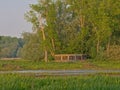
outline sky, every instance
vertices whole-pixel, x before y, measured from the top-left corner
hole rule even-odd
[[[32,4],[37,2],[37,0],[1,0],[0,3],[0,36],[8,36],[17,37],[21,37],[21,34],[24,32],[32,32],[32,25],[25,20],[24,17],[25,12],[29,11],[29,4]]]

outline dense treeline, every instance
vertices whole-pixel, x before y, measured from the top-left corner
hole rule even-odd
[[[55,54],[66,53],[80,53],[89,55],[90,58],[102,58],[120,59],[120,9],[120,5],[119,0],[38,0],[38,2],[39,3],[30,5],[31,10],[26,13],[25,16],[27,20],[33,24],[33,27],[34,33],[26,33],[23,35],[26,42],[22,50],[22,54],[23,58],[31,59],[36,60],[41,60],[43,57],[46,61],[52,58]]]
[[[20,57],[20,50],[23,46],[24,43],[22,39],[20,38],[13,37],[7,36],[0,36],[0,58],[13,58]]]

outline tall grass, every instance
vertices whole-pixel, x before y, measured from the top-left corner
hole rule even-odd
[[[0,60],[0,70],[4,70],[2,71],[9,70],[31,70],[29,69],[34,70],[38,70],[40,69],[49,70],[47,69],[51,70],[55,70],[60,69],[64,70],[71,69],[69,70],[73,69],[71,70],[76,69],[118,69],[119,71],[120,67],[120,61],[101,61],[97,60],[99,61],[89,60],[84,61],[72,62],[46,62],[48,63],[42,62],[37,62],[26,60]]]
[[[16,60],[10,60],[12,61],[8,60],[4,61],[5,60],[1,60],[0,63],[0,70],[27,70],[32,69],[30,70],[44,69],[50,69],[54,70],[59,69],[80,69],[82,67],[82,63],[80,62],[46,62],[48,63],[44,62],[38,62],[23,60],[18,60],[14,61]]]
[[[44,69],[51,70],[64,69],[62,70],[73,69],[71,70],[76,69],[120,69],[120,61],[93,61],[89,60],[85,61],[71,62],[46,62],[48,63],[42,62],[38,62],[23,60],[0,60],[0,70],[4,70],[2,71],[9,70],[29,70],[29,69],[33,70]]]
[[[63,76],[57,77],[42,77],[28,76],[24,75],[26,76],[15,74],[5,74],[0,75],[0,90],[120,90],[120,77],[101,76],[84,76],[86,77],[82,76],[69,76],[61,77]]]

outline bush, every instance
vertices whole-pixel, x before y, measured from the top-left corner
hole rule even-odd
[[[116,45],[112,45],[111,47],[110,45],[109,51],[109,55],[107,55],[107,50],[105,53],[108,59],[115,60],[120,60],[120,46]]]

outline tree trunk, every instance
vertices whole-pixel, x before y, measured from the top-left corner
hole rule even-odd
[[[44,48],[44,58],[45,62],[48,62],[48,53],[45,45]],[[43,26],[41,29],[43,37],[44,42],[46,39],[45,34]]]
[[[43,38],[43,41],[46,41],[45,32],[44,31],[44,27],[42,21],[43,20],[41,16],[41,15],[40,13],[39,19],[39,23],[42,34]],[[48,52],[46,47],[46,43],[44,46],[44,59],[46,63],[48,60]]]
[[[45,48],[44,54],[45,54],[44,58],[45,62],[48,62],[48,53],[46,49]]]
[[[97,48],[96,46],[97,51],[97,55],[99,53],[100,45],[100,40],[98,38],[97,44]]]
[[[52,40],[52,45],[53,49],[52,56],[54,56],[55,50],[55,45],[53,37],[51,40]]]
[[[109,54],[110,50],[110,38],[109,38],[107,46],[107,57],[109,57],[109,56],[110,52]]]
[[[85,26],[85,16],[81,14],[80,21],[79,19],[80,22],[81,30],[83,30],[83,29]],[[81,45],[81,52],[83,55],[83,50],[84,44],[83,46],[84,42],[84,38],[82,34],[84,33],[81,33],[81,40],[82,38]],[[80,31],[82,32],[84,31]]]

